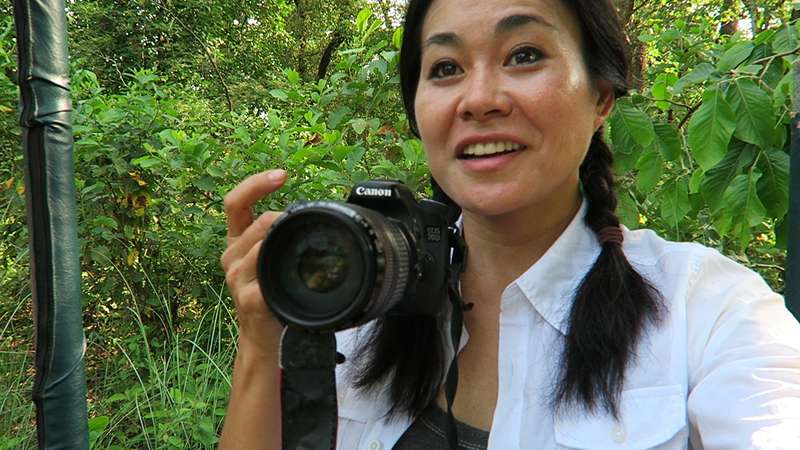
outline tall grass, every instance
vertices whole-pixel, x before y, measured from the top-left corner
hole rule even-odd
[[[103,308],[105,319],[87,328],[86,364],[90,437],[93,449],[213,449],[216,445],[230,389],[230,373],[238,330],[229,299],[222,290],[205,286],[211,295],[181,309],[180,321],[170,316],[165,295],[140,308],[136,302],[109,299]],[[24,450],[37,448],[34,406],[30,398],[34,375],[31,299],[28,294],[4,301],[0,311],[0,449]],[[127,304],[135,306],[110,306]]]
[[[231,313],[228,299],[218,292],[213,304],[206,306],[202,314],[189,326],[178,330],[161,328],[156,330],[146,324],[141,312],[133,308],[125,308],[120,315],[122,320],[133,320],[137,333],[126,336],[117,336],[104,331],[89,343],[88,353],[98,355],[114,355],[109,358],[97,358],[97,366],[89,368],[90,420],[92,447],[108,449],[203,449],[215,447],[230,388],[230,368],[235,352],[236,325]],[[169,318],[163,318],[163,324],[173,323]]]

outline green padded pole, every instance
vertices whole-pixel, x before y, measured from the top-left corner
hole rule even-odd
[[[36,337],[36,373],[32,395],[36,408],[37,434],[40,449],[89,449],[88,436],[85,371],[83,360],[86,345],[82,324],[81,278],[78,255],[74,171],[72,145],[70,88],[65,7],[64,0],[13,0],[17,35],[19,83],[21,96],[20,109],[25,167],[26,201],[31,261],[30,266]]]
[[[788,247],[785,278],[786,282],[786,291],[785,296],[788,309],[793,313],[796,318],[800,319],[800,127],[800,60],[795,60],[793,65],[794,77],[794,88],[791,143],[789,198],[788,227]]]

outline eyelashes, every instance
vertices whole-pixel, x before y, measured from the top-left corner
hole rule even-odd
[[[461,74],[463,71],[454,61],[450,60],[444,60],[436,63],[431,67],[429,74],[429,78],[434,79],[440,79],[447,78]]]
[[[513,49],[503,64],[504,66],[511,67],[526,66],[534,64],[540,61],[544,58],[544,53],[539,49],[531,45],[523,45]],[[451,59],[443,59],[434,63],[428,73],[428,79],[445,79],[459,75],[464,72],[457,62]]]
[[[542,59],[543,55],[543,52],[537,48],[529,45],[526,45],[515,48],[511,53],[509,57],[506,61],[505,65],[512,66],[527,65],[535,63]]]

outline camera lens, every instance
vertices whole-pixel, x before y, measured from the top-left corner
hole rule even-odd
[[[346,279],[348,271],[349,253],[346,247],[337,243],[337,237],[346,238],[346,236],[337,236],[338,232],[327,232],[318,229],[307,234],[297,247],[299,254],[297,269],[300,278],[305,286],[310,290],[321,293],[328,293],[342,286]]]
[[[354,205],[330,202],[309,202],[290,209],[271,229],[263,245],[259,259],[258,275],[265,298],[274,314],[285,322],[313,331],[334,331],[363,323],[389,311],[402,299],[409,281],[410,250],[411,246],[408,238],[397,223],[371,210]]]

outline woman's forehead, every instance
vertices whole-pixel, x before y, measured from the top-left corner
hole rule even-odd
[[[434,0],[424,20],[422,31],[422,38],[423,44],[430,35],[440,33],[460,33],[487,30],[502,31],[504,25],[520,20],[529,20],[534,23],[548,27],[556,31],[566,31],[576,26],[573,15],[565,6],[561,0]]]

